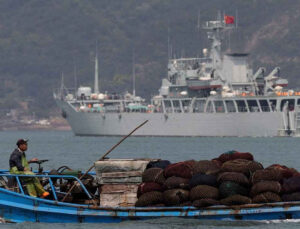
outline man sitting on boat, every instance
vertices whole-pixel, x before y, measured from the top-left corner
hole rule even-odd
[[[25,153],[28,147],[27,142],[29,141],[25,139],[19,139],[16,144],[18,147],[12,153],[10,157],[9,163],[10,167],[10,174],[15,174],[34,175],[34,173],[30,171],[29,164],[30,163],[39,159],[35,158],[34,158],[29,161],[27,161]],[[49,192],[45,191],[43,187],[37,177],[27,177],[22,179],[26,184],[26,187],[29,195],[35,197],[40,196],[38,197],[44,198],[50,195]]]

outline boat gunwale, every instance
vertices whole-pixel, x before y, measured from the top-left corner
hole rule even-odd
[[[23,198],[44,203],[57,205],[61,206],[81,208],[95,210],[121,211],[133,211],[137,212],[142,211],[146,212],[153,211],[200,211],[223,210],[237,210],[239,211],[245,209],[260,209],[280,207],[285,208],[293,207],[298,206],[300,207],[300,201],[286,202],[265,203],[259,204],[232,205],[232,206],[219,205],[202,208],[198,208],[191,206],[187,206],[179,207],[175,206],[165,207],[121,207],[123,206],[115,207],[105,207],[97,206],[89,204],[82,204],[70,203],[52,200],[49,200],[36,197],[32,197],[28,195],[24,195],[20,193],[14,192],[0,187],[0,192],[4,192],[8,194],[17,196]]]

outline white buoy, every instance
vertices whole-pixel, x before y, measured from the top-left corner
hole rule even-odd
[[[185,96],[188,94],[187,91],[182,91],[181,90],[180,95]]]
[[[99,95],[98,93],[98,98],[99,100],[103,100],[105,97],[106,96],[102,93],[100,93]]]
[[[227,92],[231,90],[230,89],[228,86],[223,86],[223,89],[222,87],[223,91]]]

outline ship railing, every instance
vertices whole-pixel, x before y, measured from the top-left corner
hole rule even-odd
[[[217,20],[215,21],[208,21],[203,24],[203,28],[206,29],[214,29],[223,28],[227,25],[223,22],[225,21]]]
[[[271,111],[269,106],[261,106],[262,113],[263,112],[270,112]]]
[[[295,132],[296,136],[300,136],[300,105],[296,105],[295,108],[295,121],[294,119],[295,125]]]
[[[85,109],[80,109],[79,106],[76,110],[78,111],[76,112],[96,113],[148,113],[153,111],[151,109],[139,108],[130,109],[128,108],[118,108],[112,109],[114,108],[108,108],[102,107],[101,109],[95,108],[90,108],[86,107]]]
[[[170,58],[169,63],[174,64],[174,63],[181,64],[190,64],[201,63],[205,63],[209,61],[211,61],[211,59],[206,57],[202,58],[187,58],[171,59]]]
[[[26,186],[26,178],[35,178],[42,179],[43,182],[46,181],[50,182],[47,185],[49,184],[54,200],[58,201],[58,197],[57,194],[68,194],[63,192],[57,191],[54,184],[55,184],[55,180],[63,179],[66,180],[75,180],[79,185],[88,198],[88,199],[92,199],[92,197],[84,185],[78,177],[70,175],[60,175],[38,174],[30,175],[16,174],[12,174],[2,171],[0,173],[0,186],[4,187],[4,188],[9,190],[13,190],[17,189],[17,191],[23,195],[27,195],[24,189],[24,186]],[[16,185],[11,185],[8,183],[14,183],[13,180],[16,181]]]
[[[67,100],[72,98],[73,99],[77,99],[76,93],[76,89],[74,88],[68,88],[64,87],[62,88],[58,88],[54,89],[53,95],[54,93],[54,98],[63,100],[66,99],[67,99]]]

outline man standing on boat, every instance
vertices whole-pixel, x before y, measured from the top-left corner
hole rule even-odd
[[[15,149],[12,153],[10,157],[9,163],[10,167],[10,174],[15,174],[34,175],[34,173],[30,171],[29,164],[30,163],[39,159],[35,158],[34,158],[29,161],[27,161],[25,153],[28,147],[27,142],[29,141],[25,139],[19,139],[16,144],[18,148]],[[46,192],[37,177],[27,177],[22,179],[26,183],[26,187],[29,195],[35,197],[40,196],[38,197],[44,198],[48,196],[49,196],[49,192]]]

